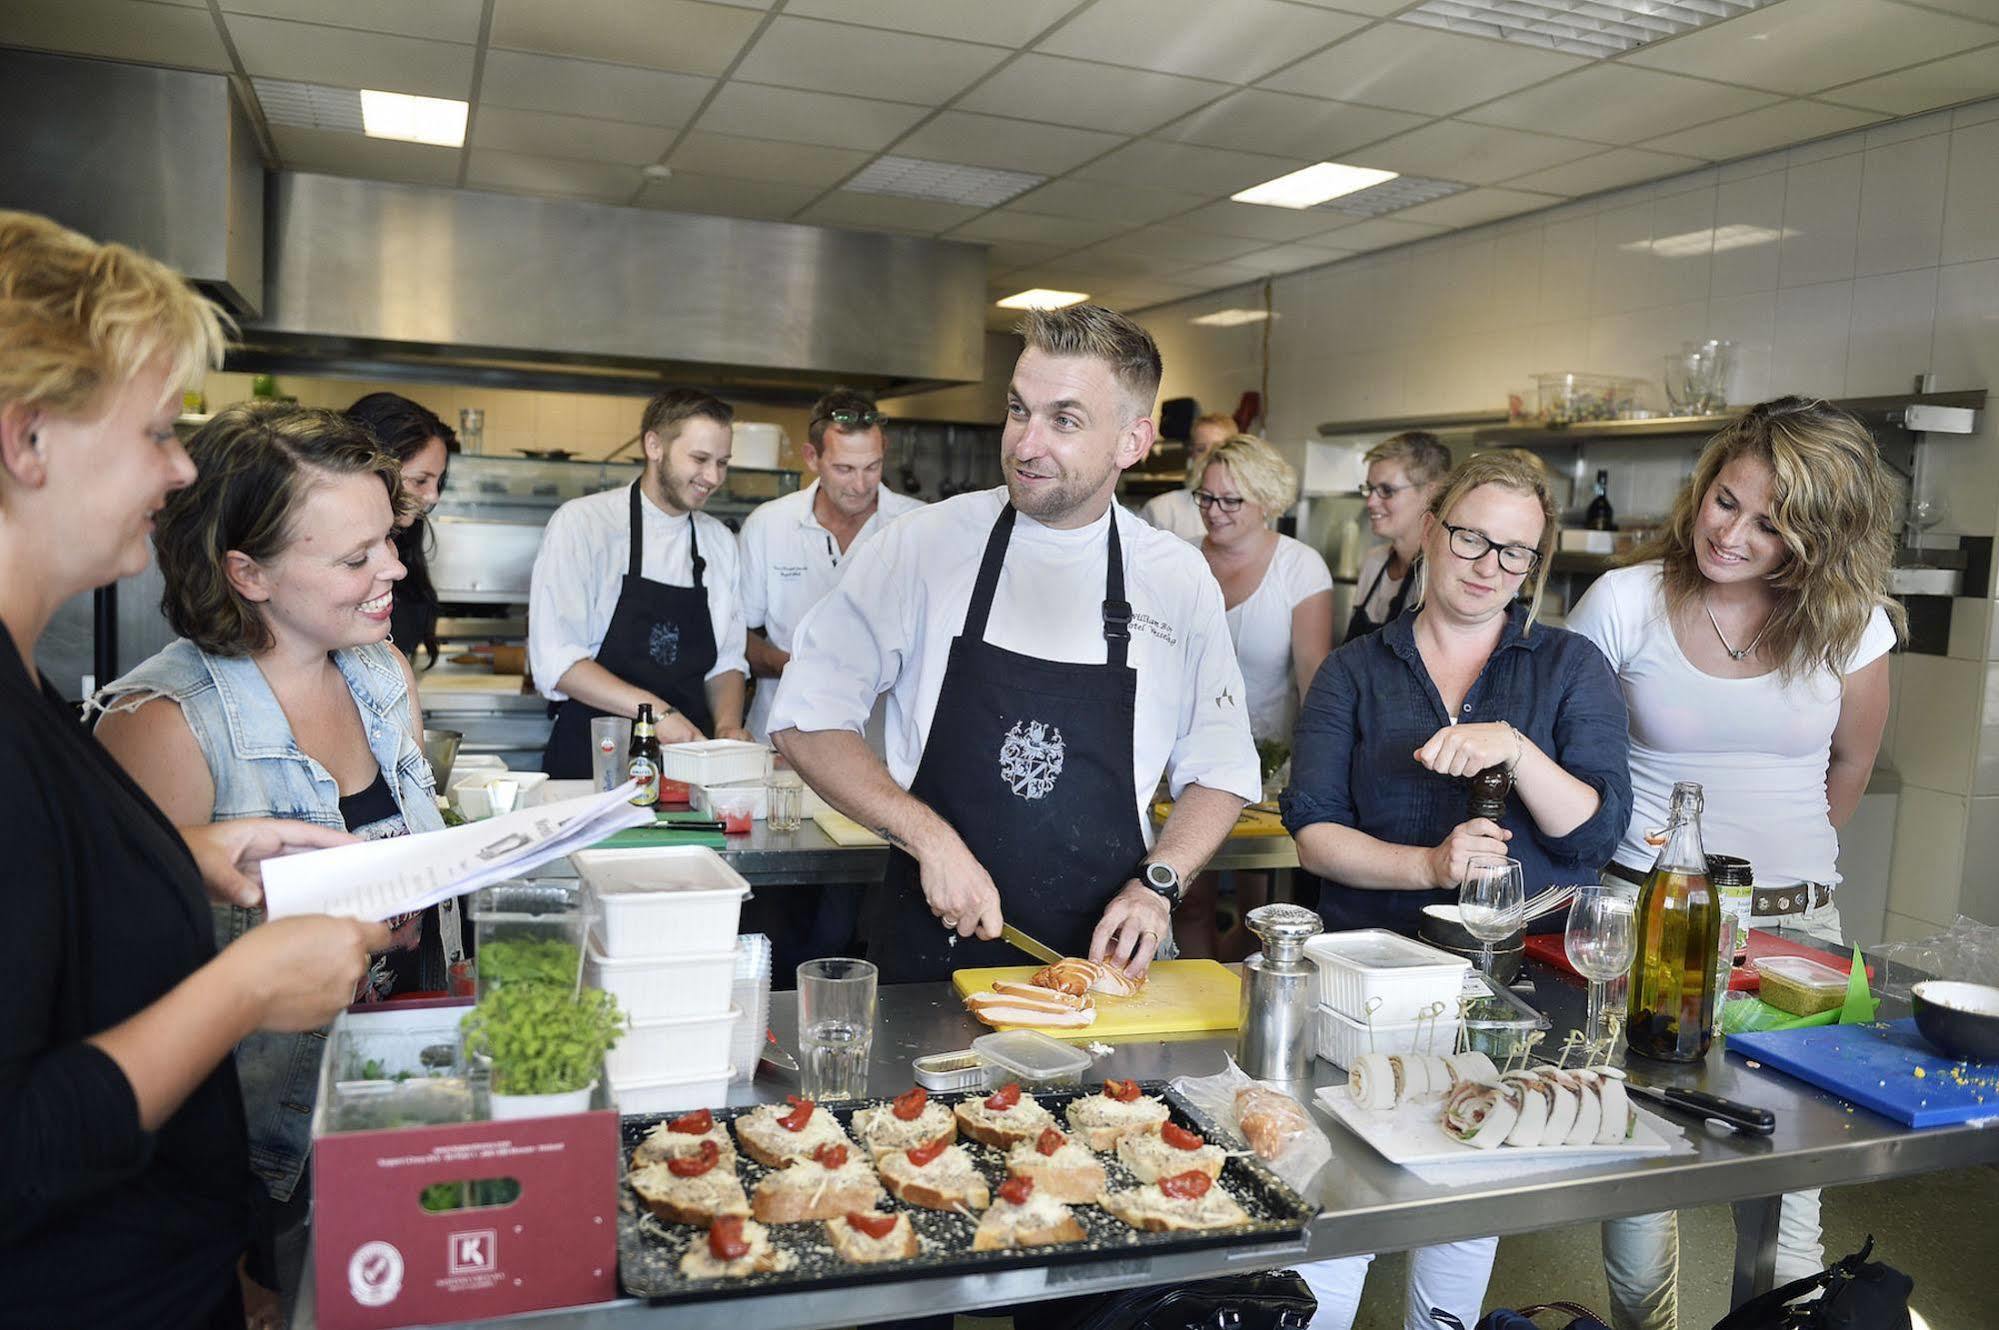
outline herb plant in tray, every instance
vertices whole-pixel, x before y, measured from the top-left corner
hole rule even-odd
[[[491,1059],[493,1094],[508,1096],[563,1094],[589,1090],[599,1076],[605,1052],[616,1044],[627,1023],[611,994],[588,987],[576,992],[566,985],[530,982],[508,983],[482,994],[477,1006],[462,1021],[469,1050]]]

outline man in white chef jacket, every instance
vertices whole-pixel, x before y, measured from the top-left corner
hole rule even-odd
[[[834,388],[813,405],[802,453],[814,480],[803,490],[762,504],[746,518],[739,533],[742,614],[747,627],[746,654],[755,687],[747,724],[757,742],[768,742],[768,720],[800,621],[832,588],[846,562],[864,544],[903,513],[923,506],[920,500],[893,492],[881,482],[886,448],[882,414],[871,397],[848,388]],[[878,751],[882,740],[879,708],[868,732]]]
[[[532,673],[556,716],[543,767],[558,779],[590,777],[589,721],[596,716],[636,717],[640,705],[651,705],[662,745],[708,737],[747,738],[743,718],[746,672],[736,538],[721,522],[699,510],[725,481],[732,447],[732,408],[715,397],[693,389],[673,389],[650,400],[641,419],[644,472],[631,486],[567,502],[549,519],[534,566],[530,587],[529,651]]]
[[[1005,487],[950,498],[906,515],[856,553],[833,590],[801,623],[770,721],[774,741],[823,798],[892,842],[887,880],[869,899],[865,935],[884,982],[938,981],[959,968],[1021,961],[995,938],[1007,922],[1063,953],[1110,960],[1142,975],[1171,928],[1171,909],[1261,786],[1220,591],[1196,548],[1146,524],[1112,502],[1119,474],[1148,454],[1161,365],[1145,330],[1106,308],[1084,305],[1030,313],[1020,328],[1027,345],[1013,369],[1002,446]],[[888,692],[886,766],[860,737],[877,693]],[[1163,771],[1178,804],[1153,844],[1147,808]]]
[[[1191,425],[1187,447],[1188,463],[1186,480],[1182,488],[1160,494],[1147,501],[1140,510],[1140,516],[1151,525],[1199,545],[1206,534],[1192,491],[1200,487],[1207,459],[1214,449],[1238,432],[1234,418],[1221,412],[1199,416]]]

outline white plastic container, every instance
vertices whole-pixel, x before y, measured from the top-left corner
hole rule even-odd
[[[718,1016],[730,1010],[737,955],[734,947],[717,952],[660,958],[616,959],[603,956],[599,939],[593,933],[584,955],[584,984],[609,992],[635,1023],[695,1016]]]
[[[1426,1020],[1393,1024],[1373,1023],[1371,1042],[1367,1023],[1321,1004],[1317,1009],[1317,1051],[1319,1057],[1341,1068],[1347,1068],[1362,1054],[1372,1051],[1387,1054],[1405,1054],[1415,1052],[1445,1054],[1456,1049],[1458,1020],[1455,1014],[1433,1022]]]
[[[731,1077],[731,1068],[725,1065],[716,1069],[661,1078],[621,1082],[614,1077],[611,1082],[611,1096],[621,1115],[666,1113],[718,1107],[723,1103]]]
[[[489,1112],[492,1120],[513,1120],[571,1115],[588,1111],[598,1083],[594,1079],[589,1085],[573,1091],[522,1095],[512,1095],[494,1092],[489,1095]]]
[[[615,1083],[630,1083],[681,1074],[687,1067],[710,1067],[731,1062],[735,1028],[744,1016],[740,1008],[732,1006],[723,1014],[635,1021],[606,1054],[606,1071]]]
[[[662,774],[664,778],[702,786],[728,784],[763,780],[767,772],[771,750],[764,745],[736,740],[706,740],[662,746]]]
[[[1441,1011],[1454,1019],[1469,961],[1382,928],[1323,933],[1307,942],[1303,953],[1318,966],[1317,1003],[1356,1019],[1367,1017],[1371,1000],[1382,999],[1371,1015],[1377,1029],[1414,1021],[1439,1002]]]
[[[478,820],[491,816],[494,812],[490,797],[490,787],[496,781],[505,780],[515,782],[516,792],[513,811],[539,802],[539,791],[550,779],[546,773],[529,771],[479,770],[454,774],[448,797],[460,813],[469,819]]]
[[[602,955],[618,959],[648,959],[733,950],[742,903],[750,893],[748,882],[705,845],[576,851],[570,857],[594,904],[595,934]]]
[[[754,469],[771,470],[779,468],[785,431],[775,423],[749,421],[737,421],[732,423],[732,454],[729,466],[738,469]]]

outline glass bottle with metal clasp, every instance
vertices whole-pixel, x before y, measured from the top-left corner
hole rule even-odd
[[[1626,1035],[1629,1050],[1649,1058],[1690,1063],[1705,1058],[1712,1040],[1717,999],[1717,956],[1721,907],[1710,881],[1701,836],[1702,787],[1696,782],[1679,782],[1673,790],[1666,841],[1640,893],[1637,918],[1638,938],[1630,981]]]

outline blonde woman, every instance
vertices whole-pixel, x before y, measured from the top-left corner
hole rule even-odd
[[[1753,407],[1708,442],[1660,540],[1593,584],[1568,617],[1569,627],[1597,644],[1616,671],[1630,713],[1633,816],[1605,876],[1640,881],[1654,858],[1644,830],[1664,824],[1672,783],[1698,779],[1707,793],[1701,822],[1706,850],[1748,858],[1761,885],[1805,885],[1755,896],[1753,925],[1798,927],[1834,945],[1843,942],[1836,899],[1838,830],[1856,810],[1879,748],[1890,700],[1887,653],[1901,635],[1904,613],[1886,594],[1898,490],[1864,425],[1826,402],[1787,397]],[[1668,1330],[1676,1324],[1677,1230],[1671,1213],[1610,1222],[1603,1231],[1614,1309],[1620,1327]],[[1776,1273],[1779,1282],[1818,1272],[1822,1262],[1816,1191],[1784,1197]]]
[[[1367,476],[1360,488],[1372,534],[1382,542],[1364,555],[1357,574],[1358,595],[1342,641],[1351,641],[1375,631],[1402,613],[1406,606],[1419,600],[1420,571],[1415,567],[1423,532],[1424,517],[1451,467],[1450,452],[1433,433],[1409,430],[1384,440],[1366,454]]]

